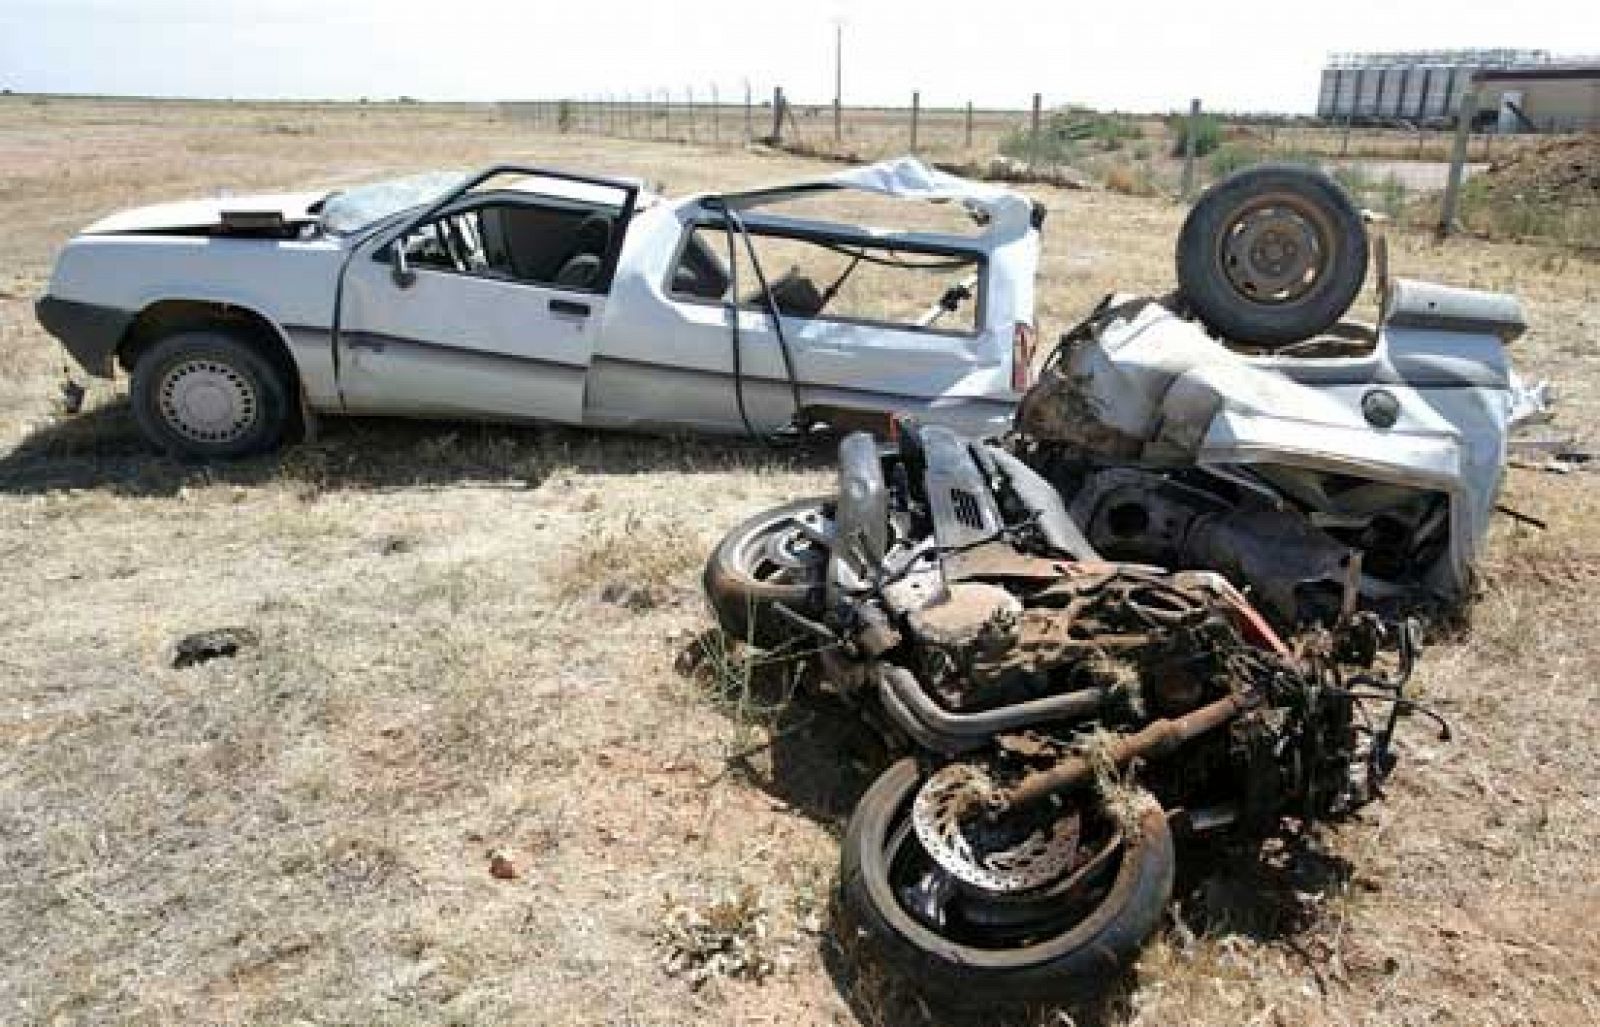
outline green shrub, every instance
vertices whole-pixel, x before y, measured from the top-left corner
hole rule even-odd
[[[1264,158],[1261,152],[1253,148],[1232,144],[1219,147],[1209,158],[1208,167],[1213,178],[1220,179],[1244,168],[1261,162]]]
[[[1109,151],[1120,150],[1126,141],[1143,137],[1139,126],[1129,117],[1101,113],[1081,108],[1069,108],[1051,112],[1041,126],[1037,159],[1042,164],[1071,164],[1082,159],[1086,149]],[[1034,158],[1030,127],[1022,124],[1003,137],[1000,147],[1002,154],[1025,162]]]
[[[1196,156],[1204,157],[1216,152],[1222,143],[1223,129],[1222,121],[1216,115],[1202,113],[1194,122]],[[1172,139],[1172,156],[1183,157],[1187,151],[1187,141],[1191,119],[1187,114],[1172,114],[1167,119],[1168,132]]]

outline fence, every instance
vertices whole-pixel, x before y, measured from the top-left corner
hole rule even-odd
[[[973,103],[930,107],[920,91],[911,93],[907,107],[849,107],[792,103],[780,86],[764,96],[747,87],[736,97],[724,97],[715,86],[702,92],[654,90],[605,97],[501,103],[502,114],[544,130],[713,145],[769,144],[804,154],[853,161],[873,160],[908,152],[972,175],[1062,182],[1068,172],[1125,193],[1190,197],[1209,181],[1248,164],[1279,158],[1327,165],[1364,203],[1398,217],[1418,194],[1442,193],[1441,233],[1455,226],[1463,182],[1473,169],[1518,144],[1460,121],[1460,130],[1387,128],[1293,118],[1223,116],[1206,112],[1196,99],[1185,113],[1160,116],[1096,112],[1078,108],[1045,109],[1040,93],[1018,109],[977,108]],[[1460,102],[1476,103],[1469,93]]]

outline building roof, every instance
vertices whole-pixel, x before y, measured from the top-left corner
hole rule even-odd
[[[1527,67],[1483,69],[1474,74],[1474,79],[1481,82],[1589,79],[1600,80],[1600,61],[1556,63]]]

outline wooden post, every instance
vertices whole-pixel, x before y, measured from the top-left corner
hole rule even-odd
[[[1040,160],[1042,97],[1040,93],[1034,93],[1032,99],[1028,153],[1029,151],[1029,169],[1036,168]]]
[[[692,143],[696,138],[696,108],[692,86],[686,86],[686,102],[688,126],[688,138]]]
[[[1455,227],[1472,119],[1477,107],[1477,87],[1473,85],[1463,92],[1459,103],[1455,135],[1447,181],[1441,207],[1441,213],[1437,233],[1441,239],[1448,236]]]
[[[1192,196],[1196,181],[1197,141],[1201,110],[1201,102],[1199,98],[1192,98],[1185,131],[1184,164],[1182,176],[1182,195],[1186,199]]]
[[[714,82],[711,86],[711,113],[712,119],[711,132],[713,146],[719,143],[719,123],[720,117],[719,94],[717,86]]]
[[[1350,137],[1353,118],[1353,114],[1348,114],[1345,119],[1341,140],[1340,151],[1340,156],[1344,158],[1348,153]]]
[[[744,97],[744,131],[746,144],[753,140],[753,113],[752,90],[750,82],[746,78]]]
[[[782,137],[782,126],[785,102],[783,89],[780,85],[774,87],[772,106],[773,110],[773,124],[770,138],[774,145],[781,145]]]
[[[973,144],[973,103],[969,100],[966,105],[964,132],[964,145],[965,149],[970,150]]]
[[[662,92],[663,108],[663,137],[669,140],[671,139],[671,108],[670,89],[663,88]]]
[[[920,91],[913,91],[910,114],[910,133],[909,152],[916,154],[918,147],[918,126],[920,110]]]
[[[835,92],[833,104],[834,132],[836,146],[842,142],[842,21],[836,21],[835,45]]]

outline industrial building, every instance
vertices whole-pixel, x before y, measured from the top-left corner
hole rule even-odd
[[[1470,49],[1333,55],[1322,73],[1317,112],[1322,119],[1374,124],[1446,125],[1454,122],[1463,94],[1476,85],[1478,94],[1473,126],[1503,132],[1600,130],[1600,58],[1559,58],[1544,50]]]

